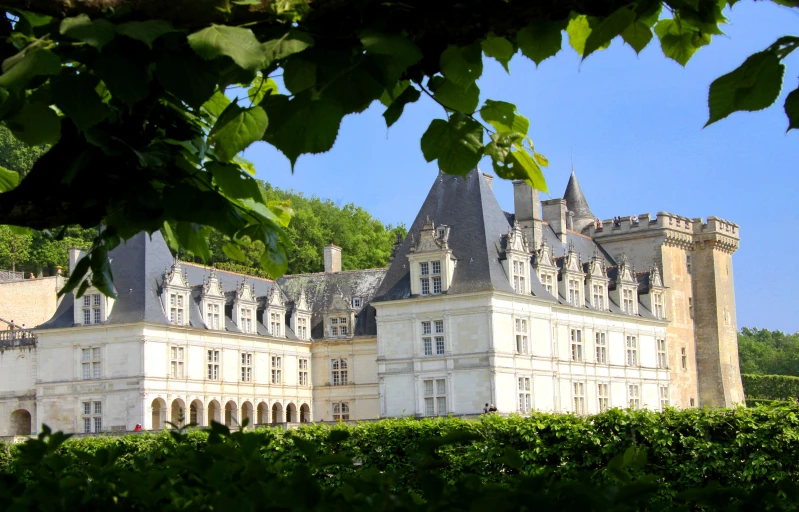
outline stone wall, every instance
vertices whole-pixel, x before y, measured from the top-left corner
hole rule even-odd
[[[57,292],[63,284],[61,276],[53,276],[19,281],[0,283],[0,318],[9,321],[13,320],[17,325],[24,325],[29,328],[35,327],[49,320],[54,314],[58,304]]]

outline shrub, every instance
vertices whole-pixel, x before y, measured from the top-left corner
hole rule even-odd
[[[799,377],[783,375],[770,375],[742,374],[742,382],[747,400],[751,399],[787,400],[799,398]]]

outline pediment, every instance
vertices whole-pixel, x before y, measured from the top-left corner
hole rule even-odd
[[[169,287],[188,288],[189,286],[188,279],[179,259],[175,257],[173,264],[170,269],[166,270],[164,276],[164,286]]]
[[[203,287],[203,296],[216,297],[220,298],[224,297],[224,291],[218,278],[216,274],[215,268],[212,268],[210,273],[208,277],[205,281]]]
[[[236,291],[236,299],[240,301],[251,302],[255,302],[255,294],[253,286],[249,282],[246,276],[242,281],[238,287]]]

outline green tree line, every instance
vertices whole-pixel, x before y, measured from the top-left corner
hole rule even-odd
[[[742,374],[765,375],[785,375],[799,377],[799,332],[792,334],[787,334],[778,330],[772,331],[767,329],[749,328],[742,328],[738,335],[740,369]]]

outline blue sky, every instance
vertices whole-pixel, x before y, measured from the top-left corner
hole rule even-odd
[[[685,69],[662,55],[659,45],[653,43],[638,56],[618,39],[608,50],[597,52],[582,63],[564,38],[565,51],[537,66],[519,54],[512,60],[510,77],[495,61],[488,61],[479,84],[482,98],[511,101],[532,121],[529,133],[538,151],[549,157],[550,167],[546,174],[552,197],[561,197],[567,183],[573,151],[574,167],[593,212],[601,218],[637,213],[667,211],[689,217],[717,216],[740,224],[741,246],[734,256],[738,326],[799,331],[799,176],[799,130],[786,134],[787,122],[782,106],[785,96],[799,83],[799,54],[787,58],[786,87],[774,107],[758,113],[738,113],[706,129],[708,88],[713,79],[738,67],[748,55],[768,47],[779,36],[799,33],[799,13],[764,2],[740,2],[728,15],[727,36],[716,37],[711,45],[699,51]],[[379,103],[360,115],[345,117],[335,147],[326,154],[299,157],[293,175],[288,160],[271,146],[261,142],[249,148],[244,156],[256,163],[259,177],[278,187],[362,206],[386,224],[411,224],[437,173],[437,165],[425,163],[418,143],[432,118],[443,117],[440,107],[423,97],[390,129],[386,129]],[[513,211],[512,184],[494,179],[494,190],[503,209]],[[485,158],[480,169],[491,172],[491,162]]]

